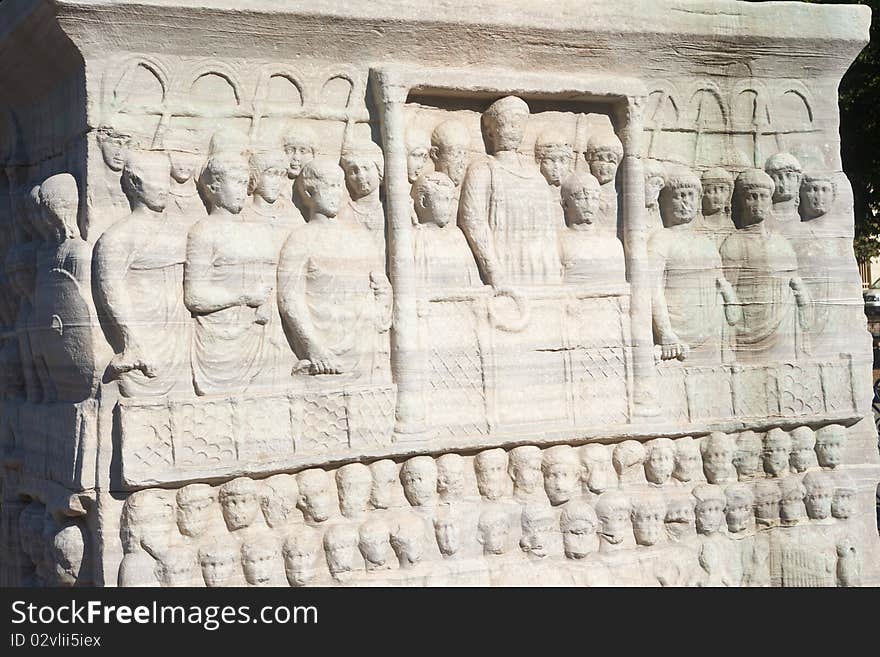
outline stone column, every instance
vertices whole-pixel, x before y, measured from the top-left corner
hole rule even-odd
[[[408,87],[393,80],[386,71],[373,69],[371,75],[374,98],[378,107],[383,149],[385,158],[387,267],[393,290],[393,319],[391,331],[391,371],[397,387],[397,399],[395,423],[395,440],[410,440],[422,438],[424,426],[423,368],[419,349],[416,302],[416,281],[413,256],[413,241],[407,173],[404,116],[403,109],[408,93]]]

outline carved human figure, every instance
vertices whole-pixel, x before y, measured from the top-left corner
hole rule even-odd
[[[808,518],[815,520],[828,520],[832,515],[832,502],[835,490],[834,482],[830,475],[823,471],[812,471],[805,474],[802,483],[806,493],[804,499]]]
[[[741,534],[751,527],[753,520],[753,510],[755,502],[754,495],[750,486],[742,483],[728,485],[724,492],[726,499],[725,514],[728,531],[732,534]]]
[[[562,534],[564,553],[567,559],[580,560],[597,551],[598,547],[597,529],[599,528],[599,520],[592,506],[583,500],[576,499],[570,501],[563,506],[560,516],[560,529]]]
[[[437,492],[437,465],[433,458],[425,455],[413,457],[404,462],[400,469],[400,479],[406,499],[413,507],[427,507],[432,505],[436,502]]]
[[[809,318],[805,311],[809,304],[810,294],[798,274],[798,263],[793,248],[786,238],[768,227],[766,220],[771,216],[771,200],[775,185],[767,174],[757,169],[747,169],[737,177],[734,192],[734,221],[739,229],[723,242],[720,251],[727,280],[733,285],[742,308],[743,319],[736,326],[734,354],[738,363],[766,363],[792,361],[797,357],[798,349],[796,335],[801,330],[809,328]]]
[[[479,452],[474,458],[474,469],[479,493],[484,500],[491,501],[497,500],[509,494],[510,488],[510,480],[507,472],[508,464],[507,453],[500,447]]]
[[[455,186],[450,178],[443,173],[433,172],[422,176],[415,181],[411,192],[417,221],[413,237],[416,280],[424,288],[463,288],[481,284],[477,267],[464,235],[454,223]]]
[[[534,148],[535,159],[543,176],[549,185],[559,188],[563,181],[568,175],[574,161],[574,153],[569,139],[556,130],[548,129],[539,134],[536,140]]]
[[[198,553],[198,559],[204,583],[208,587],[226,587],[239,585],[240,577],[240,566],[241,548],[237,542],[229,539],[218,539],[200,547]]]
[[[323,523],[336,513],[336,502],[330,488],[330,479],[328,473],[324,470],[317,467],[300,472],[297,476],[297,481],[299,492],[298,508],[302,511],[306,521],[314,523]]]
[[[120,174],[130,151],[134,144],[132,132],[104,124],[95,131],[96,141],[105,166],[103,170],[95,171],[96,180],[89,185],[94,188],[91,193],[93,197],[92,202],[99,206],[101,211],[86,228],[85,236],[91,243],[95,243],[107,228],[129,211],[129,204],[120,184]]]
[[[758,481],[755,486],[755,515],[756,521],[759,527],[770,527],[774,526],[778,523],[780,514],[781,493],[777,482],[773,481]]]
[[[840,465],[843,461],[843,456],[846,439],[846,429],[841,425],[832,424],[819,429],[815,431],[816,443],[816,454],[819,465],[824,468],[834,469]]]
[[[384,459],[374,462],[369,466],[373,480],[370,499],[372,506],[376,509],[387,509],[394,506],[396,501],[399,478],[398,467],[396,463],[388,459]]]
[[[180,534],[189,539],[197,539],[209,533],[214,528],[215,520],[219,520],[216,507],[217,499],[217,492],[211,485],[200,483],[194,483],[180,488],[176,494],[177,514],[176,512],[177,526]]]
[[[802,482],[797,477],[787,477],[780,480],[779,485],[781,499],[779,508],[780,514],[780,519],[783,525],[792,525],[806,519],[806,510],[804,502],[806,491]]]
[[[539,447],[532,445],[526,445],[513,448],[508,455],[508,474],[513,482],[513,493],[515,498],[522,501],[543,497],[543,475],[542,471],[543,455]]]
[[[67,522],[60,527],[56,527],[50,534],[47,547],[48,555],[48,584],[52,586],[67,587],[88,584],[83,572],[83,560],[86,548],[86,536],[81,525],[76,522]]]
[[[617,232],[617,214],[618,204],[616,184],[616,179],[618,167],[623,157],[623,149],[620,140],[612,133],[596,133],[589,138],[584,155],[591,172],[601,185],[601,226],[612,232]]]
[[[580,455],[584,474],[583,481],[586,490],[599,495],[617,484],[617,477],[612,462],[612,452],[610,447],[597,443],[591,443],[580,448]]]
[[[430,136],[424,131],[414,127],[410,127],[406,132],[407,170],[407,177],[410,184],[413,184],[422,174],[429,162],[431,145]]]
[[[578,171],[566,175],[561,186],[561,201],[566,227],[559,231],[560,254],[563,271],[563,282],[570,284],[589,284],[601,286],[605,284],[622,284],[626,279],[625,259],[622,245],[615,232],[603,229],[600,222],[600,187],[598,181],[589,173]]]
[[[631,524],[631,505],[630,500],[625,494],[615,491],[607,491],[599,496],[595,509],[599,522],[600,551],[605,552],[618,550],[632,545],[633,538]]]
[[[768,157],[764,169],[774,183],[772,216],[768,220],[770,228],[788,238],[797,237],[800,227],[800,217],[798,213],[799,197],[803,169],[800,163],[794,155],[786,152],[781,152]]]
[[[297,353],[312,375],[343,374],[348,378],[368,383],[389,378],[387,341],[391,317],[391,287],[386,275],[381,253],[365,227],[355,221],[338,216],[344,173],[334,162],[314,159],[304,167],[296,183],[308,212],[308,223],[291,235],[282,249],[278,271],[279,308]]]
[[[239,477],[223,484],[219,488],[219,499],[223,517],[229,531],[233,532],[250,528],[260,516],[260,506],[261,490],[259,484],[248,477]]]
[[[166,132],[162,143],[170,161],[170,183],[166,211],[175,223],[187,229],[206,214],[206,209],[199,192],[197,183],[200,171],[205,162],[204,146],[198,134],[180,129],[171,129]]]
[[[458,121],[451,119],[439,123],[432,132],[431,137],[430,157],[433,162],[435,171],[447,175],[459,189],[466,176],[469,159],[470,137],[466,127]]]
[[[340,508],[342,515],[348,518],[361,518],[366,512],[369,504],[372,485],[372,479],[369,467],[361,463],[351,463],[337,469],[335,475]]]
[[[530,110],[524,100],[509,95],[493,103],[482,115],[482,124],[490,157],[470,166],[463,184],[459,208],[458,222],[470,245],[485,283],[497,287],[507,285],[552,283],[560,281],[561,268],[557,237],[558,205],[534,161],[519,154],[517,150],[523,140]]]
[[[477,539],[482,548],[484,555],[501,555],[507,552],[508,548],[510,531],[510,516],[502,507],[495,505],[490,505],[482,511],[478,519],[477,534]]]
[[[689,494],[671,496],[667,502],[667,510],[665,520],[666,529],[670,540],[677,542],[685,541],[696,534],[695,521],[695,499]]]
[[[362,524],[359,529],[359,548],[364,560],[367,573],[391,569],[392,549],[390,543],[390,529],[384,520],[380,518],[371,518]]]
[[[675,463],[675,443],[669,438],[658,438],[645,443],[646,457],[644,462],[645,476],[649,483],[660,486],[670,483]]]
[[[268,327],[273,311],[278,257],[277,244],[271,227],[262,222],[249,221],[241,213],[246,199],[249,177],[248,163],[244,156],[230,150],[223,150],[209,159],[200,179],[201,188],[208,205],[209,216],[196,223],[189,231],[184,272],[184,301],[195,319],[192,353],[193,382],[198,395],[252,391],[268,384],[273,374],[274,359],[270,339],[272,332]]]
[[[120,522],[120,537],[124,554],[118,573],[118,585],[123,587],[144,586],[158,586],[157,562],[168,552],[174,520],[174,508],[172,502],[164,492],[148,489],[133,493],[127,497],[123,507]]]
[[[345,219],[357,222],[377,237],[377,244],[382,244],[385,226],[384,210],[380,197],[380,189],[384,176],[384,158],[381,148],[372,142],[349,144],[344,146],[339,163],[344,172],[346,185],[351,201],[339,212]]]
[[[737,481],[737,474],[733,464],[735,449],[735,444],[732,438],[721,432],[713,432],[701,441],[700,448],[704,473],[709,484],[722,484]]]
[[[666,502],[661,495],[653,493],[635,496],[632,503],[631,518],[634,537],[637,544],[643,546],[655,546],[663,542],[666,538],[665,522],[667,510]]]
[[[419,517],[407,514],[400,517],[395,527],[391,532],[390,543],[398,559],[400,568],[405,570],[414,568],[420,564],[424,555],[425,526]]]
[[[660,213],[659,198],[661,192],[665,185],[666,171],[662,162],[648,158],[643,160],[643,165],[645,184],[645,205],[648,216],[647,221],[649,234],[663,228],[663,225]]]
[[[673,477],[683,484],[688,484],[693,482],[702,477],[701,447],[699,442],[690,436],[686,436],[675,440],[675,463],[673,471]]]
[[[835,547],[837,557],[836,572],[836,582],[839,587],[856,587],[861,585],[861,561],[854,540],[850,537],[843,537],[837,543]]]
[[[283,150],[289,161],[287,173],[289,179],[294,180],[300,175],[303,167],[317,156],[318,148],[318,139],[314,131],[304,125],[296,125],[291,128],[283,138]]]
[[[693,495],[696,500],[695,511],[696,529],[699,534],[711,535],[720,531],[725,521],[725,510],[726,500],[724,491],[720,486],[708,483],[697,484],[693,491]]]
[[[162,587],[187,587],[192,586],[198,569],[195,552],[187,548],[166,552],[159,558],[156,568],[156,575]]]
[[[448,503],[461,500],[464,494],[465,480],[464,467],[465,469],[464,457],[454,452],[441,455],[436,461],[437,469],[437,488],[441,501]]]
[[[697,229],[714,242],[717,249],[723,242],[735,229],[731,215],[732,210],[731,206],[734,183],[733,176],[726,170],[722,168],[710,168],[701,175],[702,197],[702,211],[695,224]]]
[[[763,439],[762,459],[764,471],[769,477],[782,477],[788,474],[790,470],[789,464],[792,446],[791,436],[780,428],[776,427],[767,432]]]
[[[612,464],[617,474],[620,485],[644,483],[644,475],[643,466],[646,456],[646,452],[643,444],[634,440],[627,440],[615,445],[612,455]]]
[[[304,219],[290,198],[286,198],[285,190],[289,167],[289,159],[279,144],[276,148],[273,144],[260,144],[250,155],[249,161],[250,173],[248,187],[249,198],[242,212],[248,221],[263,222],[272,228],[279,252],[291,230],[304,224]]]
[[[755,478],[762,469],[761,455],[763,450],[762,439],[755,431],[747,430],[740,433],[736,440],[736,448],[734,453],[733,464],[736,470],[739,481],[746,481]]]
[[[433,520],[434,531],[437,545],[441,555],[444,559],[455,558],[459,556],[461,545],[461,533],[459,527],[459,520],[450,512],[440,513]]]
[[[544,480],[544,489],[551,504],[557,506],[565,503],[580,494],[581,490],[582,467],[578,454],[570,445],[556,445],[546,449],[543,454],[542,469]]]
[[[297,525],[288,535],[282,546],[285,573],[290,586],[301,587],[309,585],[314,580],[321,548],[321,536],[318,531],[307,525]]]
[[[330,574],[337,582],[346,583],[350,581],[355,571],[361,570],[363,566],[363,561],[358,548],[359,536],[357,526],[343,523],[329,526],[325,531],[323,538],[324,553]]]
[[[557,528],[557,518],[551,507],[544,502],[531,502],[523,506],[521,516],[521,537],[519,543],[520,549],[531,559],[543,559],[549,556],[553,550],[553,536]]]
[[[660,194],[660,211],[665,229],[651,235],[648,247],[648,254],[655,281],[652,293],[654,338],[662,360],[684,360],[697,364],[717,364],[721,362],[724,323],[736,324],[741,318],[737,297],[722,271],[722,262],[715,243],[692,225],[699,211],[702,189],[700,179],[689,169],[678,167],[667,171],[666,184]]]
[[[261,510],[267,525],[273,529],[281,529],[302,518],[296,508],[300,498],[296,476],[288,474],[278,474],[269,477],[262,481],[262,495],[260,501]]]
[[[853,516],[855,512],[855,507],[857,490],[852,481],[849,477],[843,477],[837,480],[837,486],[834,491],[832,499],[831,511],[834,518],[845,520]]]
[[[836,197],[836,188],[832,179],[826,175],[810,173],[804,175],[800,187],[800,211],[805,221],[811,221],[824,216],[830,212]]]
[[[792,469],[797,473],[801,473],[818,466],[815,450],[816,439],[813,430],[807,426],[802,426],[794,429],[790,432],[792,446],[790,457],[790,464]]]

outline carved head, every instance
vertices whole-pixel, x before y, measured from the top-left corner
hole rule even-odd
[[[216,513],[215,503],[217,499],[217,494],[214,488],[207,484],[195,483],[183,487],[176,492],[177,512],[177,523],[179,531],[182,535],[194,538],[204,535],[210,528]]]
[[[390,537],[390,531],[385,521],[380,518],[373,518],[362,524],[359,530],[359,548],[368,571],[387,568],[391,552]]]
[[[393,549],[397,556],[401,568],[409,568],[418,564],[422,559],[424,549],[425,527],[422,520],[416,516],[406,515],[401,517],[391,535],[390,541]]]
[[[546,130],[539,135],[535,144],[535,158],[546,181],[552,186],[559,187],[569,171],[574,160],[574,152],[569,139],[555,130]]]
[[[570,559],[582,559],[596,550],[597,544],[596,534],[599,525],[599,521],[595,511],[585,500],[572,500],[563,506],[560,516],[560,529],[562,533],[565,556]]]
[[[650,493],[635,497],[632,504],[631,519],[635,539],[638,545],[652,546],[662,542],[665,536],[666,503],[662,495]]]
[[[596,133],[589,138],[585,152],[585,158],[592,174],[602,186],[615,180],[618,167],[623,157],[623,150],[622,145],[618,137],[612,133]]]
[[[413,184],[411,194],[419,224],[432,224],[441,227],[446,226],[452,216],[455,199],[455,185],[447,175],[437,172],[432,172],[418,178]]]
[[[204,162],[203,145],[197,135],[184,130],[172,130],[167,131],[163,142],[170,161],[170,171],[171,177],[175,182],[182,184],[197,177]]]
[[[514,484],[514,495],[518,497],[529,497],[538,493],[543,489],[543,479],[542,468],[543,456],[539,447],[532,445],[515,447],[508,453],[508,473]]]
[[[724,491],[720,486],[706,483],[697,485],[693,491],[693,495],[696,500],[695,512],[696,527],[699,534],[713,534],[719,531],[725,519],[724,513],[726,502]]]
[[[388,459],[384,459],[370,464],[370,469],[373,481],[371,492],[371,502],[373,507],[377,509],[386,509],[394,505],[395,499],[395,493],[398,483],[398,468],[396,463]]]
[[[223,516],[229,531],[235,531],[251,526],[260,512],[260,503],[261,493],[260,486],[254,481],[247,477],[239,477],[219,486],[219,498]]]
[[[700,449],[703,465],[703,471],[708,482],[714,484],[720,484],[736,480],[736,474],[733,464],[735,447],[734,442],[729,436],[721,432],[713,432],[703,439],[700,445]]]
[[[747,430],[740,433],[736,440],[736,448],[733,463],[740,481],[748,480],[755,477],[759,472],[761,465],[761,457],[763,449],[762,440],[758,434],[751,430]]]
[[[764,167],[766,172],[774,182],[775,187],[772,199],[775,203],[797,200],[802,178],[802,168],[800,162],[791,153],[781,152],[773,155],[767,160]]]
[[[222,151],[210,157],[201,175],[200,183],[208,205],[212,212],[217,209],[222,209],[232,214],[240,213],[247,197],[250,170],[247,158],[242,154],[232,151]]]
[[[464,492],[464,470],[465,466],[463,457],[456,453],[452,452],[439,456],[436,461],[437,467],[437,490],[440,496],[443,501],[452,501],[460,499]]]
[[[755,486],[755,516],[759,523],[766,526],[771,525],[776,522],[779,518],[781,495],[778,484],[774,481],[768,481],[758,481]]]
[[[344,172],[347,187],[352,199],[357,200],[373,193],[379,188],[384,176],[384,156],[380,147],[371,141],[355,145],[353,144],[346,145],[342,152],[339,163]]]
[[[469,159],[470,137],[466,127],[461,123],[455,120],[447,120],[437,125],[431,135],[430,157],[434,163],[435,171],[446,174],[453,182],[457,186],[461,184],[466,173]]]
[[[274,203],[280,196],[287,178],[289,161],[280,148],[274,149],[267,146],[250,154],[250,174],[248,191],[250,195],[259,196],[269,203]]]
[[[780,518],[784,524],[792,524],[802,520],[806,517],[806,511],[804,503],[806,492],[804,485],[795,477],[787,477],[780,480],[779,485],[781,498],[780,505]]]
[[[660,211],[664,226],[671,227],[691,223],[699,212],[702,189],[701,181],[691,170],[684,167],[674,167],[668,169],[664,189],[660,192],[659,201]]]
[[[615,491],[609,491],[601,494],[595,508],[600,525],[600,537],[609,544],[617,546],[625,542],[631,531],[631,504],[629,498],[622,493]]]
[[[667,532],[672,540],[678,541],[695,534],[695,499],[690,495],[683,494],[670,497],[667,503],[667,510],[665,520]]]
[[[278,547],[274,538],[266,536],[249,540],[242,544],[241,553],[242,567],[247,583],[252,586],[271,586],[272,574],[276,567],[278,558]]]
[[[800,190],[800,209],[804,219],[809,220],[821,217],[830,212],[836,197],[836,187],[832,179],[828,176],[823,175],[805,174],[802,179]]]
[[[617,484],[615,474],[612,464],[612,454],[610,448],[602,444],[593,443],[580,447],[580,455],[584,473],[586,477],[587,488],[594,493],[599,494]]]
[[[510,526],[509,516],[502,507],[492,505],[485,509],[481,514],[478,521],[477,534],[478,541],[482,546],[484,554],[489,555],[502,554],[506,552],[509,540]]]
[[[806,474],[802,481],[805,491],[806,514],[812,519],[821,520],[829,518],[832,514],[832,501],[835,489],[833,479],[824,471],[814,471]]]
[[[675,462],[675,445],[671,439],[665,438],[659,438],[646,442],[646,458],[644,464],[646,479],[650,482],[659,485],[667,484],[671,478]]]
[[[776,427],[765,434],[763,441],[763,446],[762,459],[764,470],[770,477],[781,477],[789,472],[789,465],[792,443],[791,436],[780,428]]]
[[[810,427],[806,426],[802,426],[794,429],[790,433],[792,444],[792,448],[790,456],[790,464],[794,471],[800,473],[818,465],[815,450],[816,439],[814,433]]]
[[[317,137],[312,130],[301,125],[296,127],[285,136],[283,142],[284,152],[288,160],[288,168],[287,172],[288,178],[293,179],[299,176],[304,166],[317,156]]]
[[[563,504],[579,494],[581,490],[581,480],[582,468],[578,453],[571,447],[567,445],[556,445],[546,449],[543,454],[542,471],[544,479],[544,489],[552,505],[558,505]]]
[[[328,473],[318,467],[300,472],[297,476],[297,482],[300,494],[298,506],[308,521],[319,523],[326,520],[336,513],[336,501],[333,496],[330,487],[330,481]]]
[[[646,457],[645,446],[637,440],[626,440],[616,445],[613,450],[612,455],[612,463],[621,483],[628,482],[635,475],[643,475],[642,466]]]
[[[601,209],[601,192],[598,180],[590,174],[576,171],[569,174],[564,180],[561,186],[561,203],[563,207],[566,223],[569,227],[597,223],[600,217]]]
[[[493,102],[482,115],[482,125],[490,155],[505,151],[516,151],[520,145],[524,136],[530,112],[527,103],[516,96],[508,96]]]
[[[142,490],[131,494],[124,503],[120,523],[120,536],[125,554],[138,550],[145,541],[162,544],[169,542],[175,516],[175,509],[168,493],[156,490]]]
[[[435,536],[440,553],[445,557],[450,557],[455,555],[460,550],[460,532],[457,519],[450,511],[438,513],[433,521]]]
[[[645,202],[646,208],[657,208],[660,194],[666,183],[666,171],[664,165],[660,161],[652,159],[645,159],[643,162],[645,185]]]
[[[416,128],[410,127],[406,133],[407,169],[408,181],[412,184],[420,177],[429,160],[431,144],[429,135],[425,132]]]
[[[678,480],[685,483],[693,481],[697,479],[702,469],[700,453],[700,445],[693,437],[685,436],[674,441],[676,450],[675,457],[675,464],[673,472],[673,476]]]
[[[544,503],[530,503],[523,507],[521,517],[521,526],[522,534],[519,544],[522,551],[536,558],[543,558],[549,555],[553,534],[556,529],[556,517],[551,508]]]
[[[343,170],[332,160],[314,159],[305,164],[295,182],[295,187],[298,195],[309,210],[311,215],[320,214],[329,217],[336,217],[342,200],[343,190],[343,185],[345,177]]]
[[[725,514],[727,522],[727,526],[730,533],[739,533],[745,530],[750,526],[753,515],[753,509],[755,501],[751,488],[745,484],[737,483],[727,487],[725,491],[726,503]]]
[[[287,474],[278,474],[263,480],[263,489],[260,503],[262,512],[268,526],[272,528],[284,527],[295,519],[298,514],[296,510],[299,499],[299,488],[295,476]]]
[[[54,586],[71,587],[77,584],[80,578],[85,548],[85,534],[81,526],[75,522],[70,522],[56,529],[49,538],[49,584]]]
[[[156,567],[156,575],[163,587],[179,587],[192,586],[197,567],[195,555],[192,551],[186,549],[166,552],[162,554]]]
[[[369,467],[361,463],[352,463],[341,467],[336,472],[336,480],[340,509],[343,516],[351,518],[358,517],[366,512],[369,503],[372,485],[372,479]]]
[[[205,584],[209,587],[235,586],[236,578],[240,557],[240,549],[238,543],[229,539],[218,539],[212,541],[199,549],[198,555],[199,563]]]
[[[96,139],[106,166],[116,173],[122,171],[127,156],[127,152],[132,142],[132,134],[108,126],[102,126],[96,130]]]
[[[849,477],[844,477],[838,480],[838,484],[833,494],[831,510],[833,517],[839,519],[849,519],[854,513],[857,490]]]
[[[721,213],[729,214],[731,210],[731,205],[734,183],[733,176],[723,168],[712,168],[703,173],[701,178],[702,192],[702,210],[704,215],[709,216]]]
[[[404,463],[400,470],[400,480],[403,486],[405,498],[413,506],[427,506],[435,503],[437,491],[437,467],[434,458],[424,455],[411,458]]]
[[[68,239],[77,238],[81,235],[78,226],[79,192],[75,178],[68,172],[51,176],[44,181],[39,188],[39,196],[42,213],[47,229],[58,239]],[[158,198],[158,192],[154,198]]]
[[[835,468],[843,462],[843,454],[846,437],[846,429],[840,425],[829,425],[820,429],[815,432],[816,442],[816,453],[818,462],[820,466],[828,468]]]
[[[357,527],[349,524],[338,524],[327,527],[323,539],[324,551],[329,571],[334,578],[338,578],[361,567],[361,556],[358,548],[359,540],[359,535]]]
[[[495,448],[480,452],[474,458],[474,467],[478,489],[481,496],[488,500],[496,500],[508,493],[509,481],[507,470],[508,462],[506,453],[503,449]]]
[[[321,548],[321,538],[318,531],[306,525],[297,525],[290,533],[284,543],[282,549],[285,572],[290,585],[299,587],[308,585],[314,577]]]
[[[765,172],[758,169],[746,169],[737,177],[734,189],[734,221],[738,228],[744,228],[761,223],[771,216],[772,208],[772,198],[775,188],[774,182]]]

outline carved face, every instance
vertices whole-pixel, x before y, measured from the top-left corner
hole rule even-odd
[[[677,539],[685,536],[692,535],[695,531],[695,513],[693,504],[688,499],[680,498],[674,498],[668,501],[667,511],[665,520],[667,530],[672,537]]]
[[[381,536],[377,534],[369,537],[366,540],[362,539],[359,543],[360,550],[368,566],[374,568],[384,566],[388,559],[391,549],[388,535]]]
[[[318,551],[317,546],[311,546],[304,544],[299,544],[284,550],[284,564],[286,576],[290,585],[299,587],[308,585],[312,580],[314,576],[317,563]]]
[[[570,559],[581,559],[587,556],[595,550],[596,526],[587,519],[578,519],[571,522],[563,531],[563,544],[566,557]]]
[[[255,494],[247,493],[233,493],[222,497],[221,504],[223,516],[229,531],[235,531],[250,526],[254,521],[260,511],[259,500]]]
[[[589,164],[592,175],[603,185],[612,182],[616,177],[619,161],[617,154],[609,150],[601,150],[590,154],[589,159]]]
[[[435,168],[436,171],[446,174],[453,182],[457,186],[461,184],[466,173],[469,159],[468,147],[461,145],[454,146],[445,146],[440,148],[436,151]]]
[[[198,537],[204,534],[210,526],[214,510],[213,505],[214,501],[211,496],[206,495],[203,497],[193,498],[188,500],[184,503],[179,505],[177,513],[177,523],[180,533],[186,536],[193,537]]]
[[[269,586],[271,582],[273,568],[277,554],[273,550],[267,548],[263,549],[255,550],[250,551],[242,557],[242,564],[246,580],[251,586]]]
[[[728,530],[732,533],[738,533],[747,529],[751,520],[753,512],[751,505],[743,502],[728,502],[725,512]]]
[[[741,226],[745,227],[761,223],[770,217],[772,209],[772,201],[771,192],[769,188],[755,186],[747,189],[740,192],[740,205],[741,215],[739,219]]]
[[[380,182],[380,175],[375,163],[370,157],[350,157],[345,162],[345,177],[349,192],[355,201],[369,195],[378,189]]]
[[[327,485],[304,485],[300,484],[300,507],[307,519],[317,522],[324,522],[335,512],[335,501],[329,490]]]
[[[528,117],[527,113],[516,111],[500,111],[493,119],[486,122],[489,139],[493,149],[493,153],[504,151],[515,151],[520,145],[523,138]]]
[[[722,483],[730,479],[732,474],[732,467],[733,451],[731,447],[723,443],[721,444],[714,444],[702,453],[704,475],[709,483]]]
[[[191,585],[193,573],[194,563],[191,559],[184,557],[161,561],[157,571],[163,586],[170,587],[178,587]]]
[[[454,200],[454,188],[440,187],[432,189],[430,193],[421,192],[416,200],[417,206],[417,214],[421,223],[432,223],[440,227],[446,226],[452,216]]]
[[[353,517],[366,511],[370,498],[372,483],[368,469],[364,466],[363,471],[346,471],[347,474],[338,479],[338,491],[340,507],[342,514],[347,517]]]
[[[556,505],[563,504],[579,493],[580,485],[580,474],[578,465],[562,460],[547,463],[544,473],[544,487],[551,504]]]
[[[539,162],[540,170],[546,181],[551,185],[556,187],[560,186],[564,177],[571,167],[572,154],[563,152],[552,152],[541,157]]]
[[[214,206],[223,208],[235,215],[242,210],[247,197],[249,173],[246,167],[238,169],[230,168],[209,185],[212,197],[212,202]]]
[[[800,187],[801,179],[801,173],[792,169],[781,169],[767,172],[775,184],[775,189],[772,199],[774,203],[789,201],[796,198]]]
[[[274,167],[269,167],[260,172],[255,179],[253,192],[255,196],[259,196],[270,203],[274,203],[281,194],[283,185],[287,178],[287,170]]]
[[[356,546],[340,541],[333,541],[328,544],[325,542],[325,554],[330,574],[337,575],[355,570],[358,566],[358,562],[360,554]]]
[[[835,195],[834,185],[830,181],[822,180],[812,180],[803,184],[800,191],[801,203],[802,210],[805,216],[809,219],[816,218],[825,215],[830,211],[834,201]]]
[[[621,507],[612,509],[599,518],[601,529],[601,536],[609,543],[615,545],[622,543],[630,532],[631,528],[630,514],[629,509]]]
[[[672,474],[674,468],[675,456],[673,448],[655,447],[651,451],[645,463],[645,474],[648,481],[657,484],[663,484],[668,482]]]
[[[842,463],[844,442],[843,437],[839,435],[828,436],[817,442],[815,451],[819,464],[823,467],[834,468]]]
[[[543,484],[543,476],[541,470],[541,457],[539,452],[534,459],[530,460],[524,459],[516,464],[512,469],[512,473],[514,482],[514,494],[527,496],[535,493],[539,491]]]
[[[798,495],[788,495],[782,498],[779,509],[779,515],[782,521],[787,522],[794,522],[803,519],[805,510],[803,498]]]
[[[424,146],[418,146],[408,151],[407,156],[407,164],[408,180],[411,184],[416,181],[426,165],[429,159],[429,148]]]
[[[734,458],[734,466],[740,480],[748,479],[754,477],[758,472],[761,462],[761,449],[754,448],[750,447],[737,448]]]
[[[663,178],[659,176],[648,176],[645,181],[645,203],[647,208],[652,208],[658,205],[659,195],[665,184],[665,182]]]
[[[506,470],[506,455],[502,452],[484,456],[475,460],[475,470],[478,488],[481,496],[491,500],[498,499],[504,495],[507,489],[508,476]]]
[[[606,449],[601,452],[596,452],[589,455],[586,460],[588,474],[587,485],[590,491],[599,494],[608,489],[615,484],[617,478],[612,466],[610,454]]]
[[[819,487],[808,491],[805,498],[806,508],[808,514],[810,518],[819,520],[825,519],[831,516],[832,508],[832,488]]]
[[[73,587],[78,581],[85,548],[82,533],[74,527],[68,527],[49,537],[50,543],[48,547],[50,569],[49,576],[49,584],[64,587]]]
[[[809,467],[813,466],[816,458],[814,449],[808,445],[795,445],[792,450],[790,456],[790,463],[796,472],[805,472]]]
[[[451,556],[457,553],[460,548],[460,535],[456,525],[451,519],[446,519],[435,522],[435,535],[440,552],[445,556]]]
[[[202,558],[200,563],[203,578],[207,587],[220,587],[232,585],[236,570],[238,560],[237,556],[233,551],[210,555]]]
[[[121,172],[124,166],[130,145],[130,137],[123,135],[111,133],[99,135],[98,142],[104,162],[108,168],[115,172]]]
[[[697,504],[695,512],[695,516],[697,531],[702,534],[711,534],[719,531],[721,525],[725,518],[724,513],[725,504],[722,500],[710,499]]]
[[[789,472],[790,448],[786,444],[774,441],[767,445],[762,453],[762,459],[765,472],[772,477],[780,477]]]
[[[681,443],[676,446],[675,463],[673,474],[677,480],[684,482],[688,482],[696,479],[701,469],[701,459],[698,446],[694,443],[690,444]]]
[[[766,522],[770,522],[778,520],[780,512],[780,496],[771,494],[759,495],[756,500],[755,509],[755,517]]]
[[[193,178],[196,174],[202,162],[202,156],[193,153],[178,151],[169,151],[169,155],[171,164],[171,176],[177,183],[182,184]]]
[[[599,220],[601,209],[601,192],[597,189],[591,189],[585,187],[572,194],[565,197],[563,203],[566,222],[568,226],[587,224],[593,224]]]
[[[423,554],[423,546],[421,537],[413,535],[404,537],[398,537],[398,543],[397,547],[399,559],[404,566],[417,564],[421,561]]]
[[[729,184],[721,182],[708,183],[703,186],[702,207],[704,215],[712,215],[726,211],[729,207],[731,199],[732,188]]]
[[[464,477],[463,464],[460,459],[448,458],[440,458],[438,462],[437,490],[443,500],[448,501],[458,499],[462,496],[464,489]]]
[[[284,151],[290,162],[289,167],[287,172],[288,178],[293,179],[299,175],[304,165],[314,158],[314,151],[310,144],[302,143],[292,143],[290,142],[285,145]]]
[[[840,519],[848,519],[853,515],[854,511],[855,496],[852,491],[837,489],[834,494],[832,500],[831,510],[833,517]]]
[[[694,187],[681,187],[677,188],[666,188],[660,195],[660,208],[664,223],[668,227],[690,223],[695,218],[699,208],[700,198],[700,191]]]
[[[480,542],[482,543],[484,554],[503,554],[506,550],[509,532],[509,526],[505,523],[497,522],[488,523],[479,527]]]
[[[551,513],[542,517],[534,518],[529,522],[527,527],[523,527],[523,534],[521,543],[522,549],[536,557],[542,558],[548,556],[555,525],[555,519]]]
[[[651,546],[660,542],[665,535],[665,510],[661,508],[636,508],[632,515],[633,532],[638,545]]]
[[[437,479],[436,472],[424,461],[417,464],[407,464],[408,466],[401,469],[401,481],[403,485],[405,497],[412,506],[422,506],[432,504],[436,496]]]
[[[374,508],[379,509],[386,509],[393,505],[394,499],[394,493],[398,479],[398,473],[397,468],[394,462],[389,460],[384,460],[373,463],[370,467],[373,481],[371,493],[371,502]]]

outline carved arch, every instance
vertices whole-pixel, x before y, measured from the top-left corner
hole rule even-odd
[[[289,67],[270,66],[261,70],[259,75],[255,92],[255,98],[257,102],[262,102],[271,101],[271,87],[273,79],[282,78],[291,84],[297,91],[299,95],[299,106],[303,106],[310,102],[311,98],[307,90],[307,86],[304,82],[305,78],[302,73]]]
[[[224,79],[231,89],[233,93],[236,105],[241,105],[243,93],[243,86],[240,80],[231,67],[221,62],[213,62],[203,65],[193,71],[189,78],[185,88],[180,90],[186,95],[190,95],[195,85],[202,79],[212,75]]]

